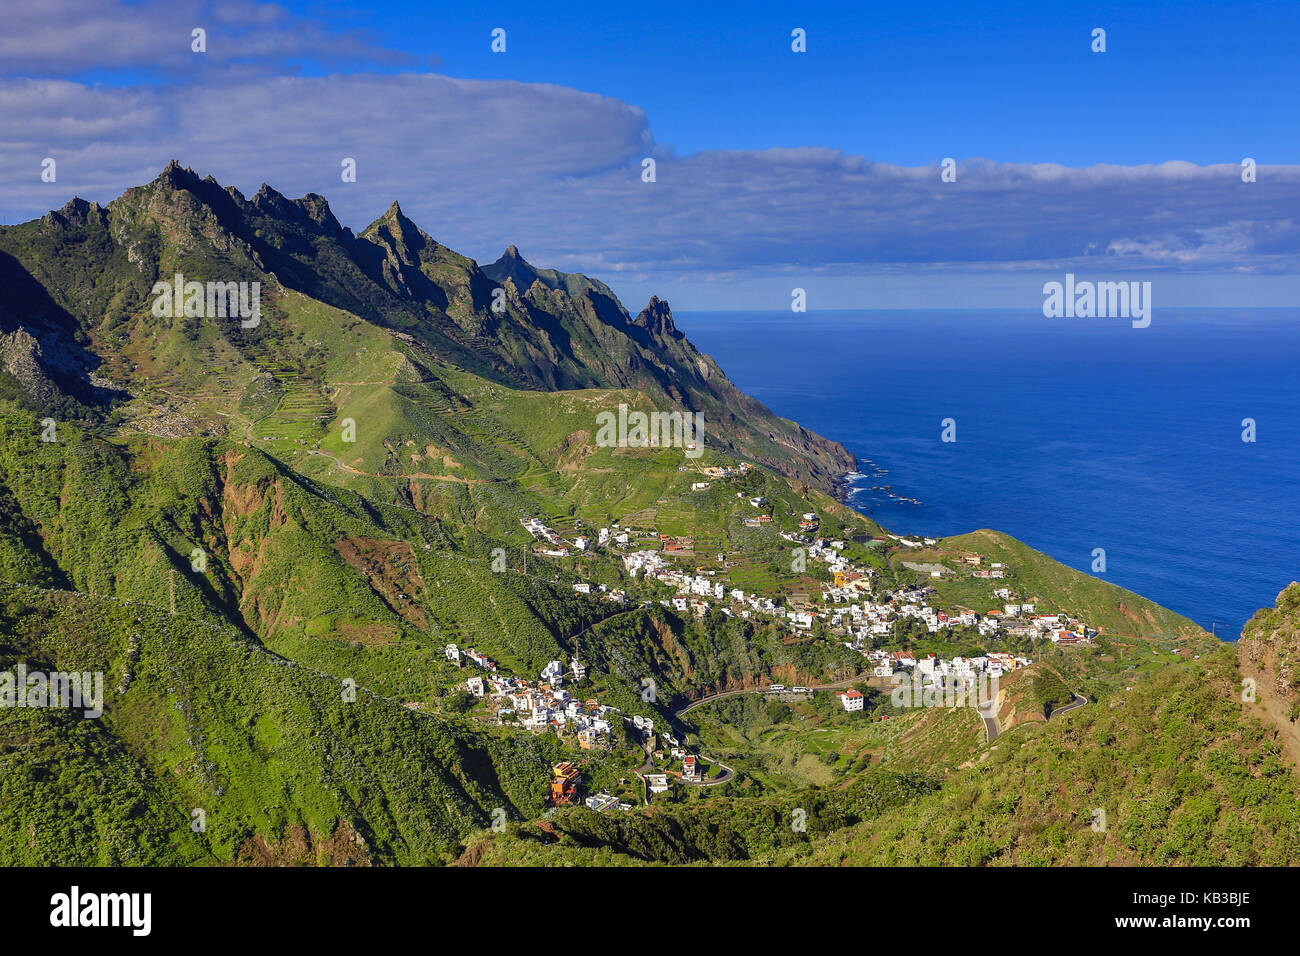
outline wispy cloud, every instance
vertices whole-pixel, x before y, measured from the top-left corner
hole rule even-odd
[[[91,71],[128,70],[151,73],[177,71],[200,72],[231,62],[281,63],[293,57],[338,64],[400,64],[411,58],[386,48],[361,31],[332,29],[325,21],[296,15],[276,4],[239,0],[210,3],[199,0],[145,0],[129,4],[118,0],[43,0],[39,3],[0,0],[0,61],[9,75],[60,77]],[[191,49],[193,29],[206,31],[206,52],[198,57]]]

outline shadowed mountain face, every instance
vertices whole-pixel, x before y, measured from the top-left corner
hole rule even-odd
[[[250,199],[176,166],[104,207],[76,200],[36,221],[0,230],[0,674],[23,667],[104,675],[103,715],[88,720],[55,708],[0,707],[0,863],[428,864],[452,861],[503,814],[512,826],[542,816],[554,763],[577,757],[592,788],[616,785],[644,762],[641,740],[615,718],[607,750],[587,750],[570,735],[524,732],[471,700],[466,671],[447,645],[478,649],[510,675],[537,675],[553,661],[587,662],[581,693],[621,712],[665,721],[678,706],[725,689],[849,680],[863,667],[857,651],[815,635],[792,640],[784,618],[675,610],[656,582],[627,575],[624,548],[579,545],[597,529],[620,528],[628,549],[674,545],[684,564],[781,599],[822,585],[785,551],[800,514],[818,512],[818,533],[854,546],[884,529],[823,493],[852,457],[740,393],[677,329],[667,303],[655,298],[633,316],[599,280],[532,267],[513,247],[486,269],[439,244],[393,206],[358,236],[340,225],[318,195],[291,201],[265,185]],[[1119,636],[1174,635],[1185,653],[1214,642],[1190,621],[986,530],[953,542],[1016,568],[1018,586]],[[737,821],[759,835],[796,805],[842,829],[930,793],[935,782],[890,771],[825,804],[736,801]],[[697,461],[678,448],[592,440],[601,416],[619,408],[702,411],[709,435]],[[708,857],[718,828],[712,799],[682,811],[692,850],[672,849],[665,861]],[[258,322],[211,308],[212,283],[258,285]],[[916,581],[867,545],[858,556],[895,585]],[[534,540],[532,518],[575,547],[570,554]],[[622,851],[631,841],[592,833],[581,839]],[[725,860],[755,853],[728,840]],[[203,833],[191,829],[194,807],[207,814]]]
[[[154,357],[184,348],[176,337],[198,340],[194,322],[179,317],[164,329],[150,311],[154,283],[182,272],[188,281],[260,282],[269,320],[257,329],[220,329],[221,348],[246,356],[303,332],[275,308],[281,294],[298,293],[389,332],[405,335],[437,359],[514,388],[548,391],[593,388],[635,388],[661,410],[703,412],[708,442],[824,489],[856,463],[844,448],[775,415],[736,388],[712,359],[702,354],[676,329],[667,303],[654,298],[633,318],[605,284],[585,276],[535,268],[512,247],[486,268],[438,243],[407,218],[396,203],[358,236],[338,223],[324,198],[311,194],[292,201],[265,184],[251,199],[172,162],[154,182],[128,190],[105,208],[76,199],[40,220],[0,230],[0,264],[6,287],[0,302],[0,363],[28,397],[47,404],[56,393],[83,402],[112,400],[110,393],[96,394],[89,372],[118,353],[114,345],[147,337]],[[117,363],[112,379],[130,386],[133,372]],[[199,383],[180,373],[171,383],[184,390]]]

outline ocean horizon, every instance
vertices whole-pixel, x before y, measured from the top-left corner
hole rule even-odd
[[[1179,612],[1226,639],[1236,640],[1246,620],[1300,574],[1300,530],[1291,518],[1300,489],[1300,423],[1294,414],[1300,351],[1296,309],[1157,309],[1148,328],[1133,328],[1125,319],[1045,318],[1040,310],[869,310],[808,312],[681,312],[677,324],[737,385],[779,414],[846,446],[861,462],[848,490],[848,503],[895,532],[939,537],[994,527],[1070,566],[1091,574],[1095,548],[1105,550],[1106,571],[1097,575]]]

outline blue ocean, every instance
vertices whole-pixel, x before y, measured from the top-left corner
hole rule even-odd
[[[1236,639],[1245,621],[1300,573],[1300,310],[1156,310],[1150,327],[1135,330],[1126,319],[1046,319],[1040,312],[966,311],[865,311],[804,313],[681,313],[676,323],[699,348],[715,358],[733,381],[781,415],[839,441],[863,460],[850,502],[892,531],[941,537],[987,527],[1004,531],[1072,567],[1090,572],[1095,548],[1105,549],[1106,578],[1184,614],[1225,639]],[[956,441],[942,442],[943,419],[953,419]],[[1244,441],[1245,419],[1254,420],[1254,441]]]

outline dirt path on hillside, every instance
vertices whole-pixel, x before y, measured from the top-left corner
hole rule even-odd
[[[1274,677],[1270,672],[1258,668],[1239,654],[1239,666],[1242,677],[1254,679],[1256,686],[1256,703],[1243,705],[1247,712],[1260,719],[1277,731],[1285,755],[1295,768],[1300,768],[1300,722],[1291,722],[1287,716],[1288,704],[1271,691]]]

